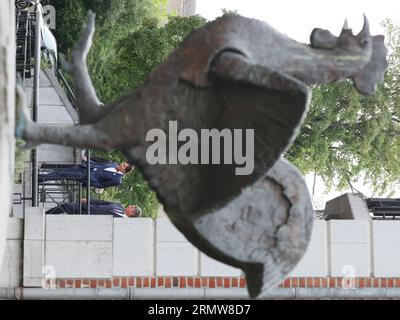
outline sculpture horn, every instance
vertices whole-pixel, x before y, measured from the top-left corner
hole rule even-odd
[[[340,36],[346,36],[350,35],[353,36],[353,33],[351,28],[349,27],[347,18],[346,18],[343,24],[342,30]]]
[[[360,32],[357,37],[358,37],[365,40],[371,37],[370,30],[369,22],[367,18],[364,13],[364,24],[362,30]]]
[[[348,21],[347,18],[346,18],[343,25],[342,29],[350,29],[348,25]]]

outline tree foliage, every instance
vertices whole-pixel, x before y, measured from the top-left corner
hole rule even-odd
[[[165,9],[167,0],[67,0],[43,0],[40,2],[52,4],[56,8],[57,20],[57,26],[56,35],[60,51],[67,52],[73,45],[79,37],[83,22],[85,21],[87,11],[91,10],[96,13],[96,37],[103,40],[107,38],[117,40],[123,36],[131,32],[141,25],[144,20],[150,17],[159,18],[165,16]]]
[[[56,36],[58,43],[60,52],[68,54],[71,49],[78,39],[81,33],[82,26],[86,19],[86,14],[89,9],[96,13],[96,31],[93,45],[88,57],[88,64],[93,83],[101,100],[107,103],[121,92],[114,92],[113,87],[109,85],[115,80],[112,66],[115,62],[115,55],[116,45],[120,40],[139,28],[149,19],[159,20],[166,16],[166,4],[167,0],[70,0],[66,1],[60,0],[51,0],[50,2],[56,7],[57,17],[57,25]]]
[[[334,186],[338,189],[349,187],[349,183],[354,182],[361,178],[372,185],[375,192],[382,193],[394,190],[399,185],[400,171],[400,84],[399,80],[400,56],[400,28],[389,21],[385,21],[387,33],[386,39],[389,50],[389,67],[384,81],[374,96],[364,96],[357,93],[350,81],[341,83],[317,86],[313,88],[313,97],[310,110],[300,134],[295,143],[285,155],[305,173],[315,172],[323,178],[328,187]]]
[[[131,88],[137,87],[143,83],[152,70],[162,62],[190,33],[206,24],[206,20],[200,16],[184,17],[170,16],[166,25],[159,27],[155,20],[148,20],[136,31],[121,39],[117,46],[121,49],[116,51],[117,58],[114,65],[115,70],[114,74],[117,79],[113,82],[116,87],[114,90],[119,92],[128,90]]]

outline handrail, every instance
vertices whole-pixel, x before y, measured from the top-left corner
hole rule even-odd
[[[76,108],[75,104],[76,100],[76,97],[71,87],[71,86],[65,77],[62,71],[61,72],[62,68],[58,66],[57,62],[58,60],[56,55],[54,51],[49,49],[45,47],[41,48],[48,53],[46,54],[48,54],[52,55],[56,64],[54,67],[55,69],[55,73],[57,78],[62,84],[66,92],[68,98],[74,108]]]
[[[76,108],[75,105],[76,97],[71,87],[65,77],[61,70],[58,67],[56,73],[57,74],[57,78],[61,81],[66,91],[68,98],[73,106]]]
[[[42,16],[40,11],[38,5],[36,5],[36,18],[35,35],[34,74],[33,93],[32,116],[32,122],[38,122],[39,95],[40,93],[40,82],[41,60],[41,32],[40,28],[42,20]],[[37,147],[33,149],[31,154],[32,158],[32,206],[37,208],[38,204],[38,160],[37,151],[38,151]]]
[[[90,215],[91,213],[91,197],[90,193],[91,183],[91,163],[90,165],[91,159],[91,154],[90,149],[87,149],[87,156],[86,154],[87,160],[87,186],[86,184],[87,198],[86,202],[87,214]]]

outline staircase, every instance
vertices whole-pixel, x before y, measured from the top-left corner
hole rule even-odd
[[[34,54],[34,34],[36,19],[36,14],[32,13],[28,11],[16,11],[16,66],[17,72],[21,77],[23,79],[27,79],[31,78],[32,74],[32,66],[31,64]]]

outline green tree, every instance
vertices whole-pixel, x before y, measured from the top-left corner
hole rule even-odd
[[[125,92],[140,86],[145,80],[153,69],[158,65],[194,30],[204,25],[207,21],[200,16],[188,17],[169,16],[166,24],[161,25],[165,14],[164,7],[166,0],[152,0],[96,1],[72,0],[67,2],[63,2],[57,7],[58,27],[58,39],[62,38],[62,51],[68,52],[75,42],[80,32],[81,26],[85,20],[87,10],[91,9],[97,13],[96,32],[92,49],[88,57],[88,64],[93,83],[100,98],[104,102],[108,102],[116,98]],[[141,207],[145,216],[155,218],[158,211],[158,204],[157,197],[139,172],[135,170],[124,178],[121,186],[117,188],[109,188],[99,195],[94,193],[95,198],[120,202],[125,205],[136,204]],[[94,151],[94,154],[113,161],[120,162],[125,160],[122,154],[118,152],[107,153]]]
[[[400,84],[399,80],[400,56],[400,28],[389,21],[385,21],[387,33],[386,39],[389,50],[389,67],[383,83],[374,96],[363,96],[357,93],[350,81],[342,83],[317,86],[313,88],[313,97],[309,113],[298,137],[295,143],[287,152],[286,157],[292,161],[305,173],[315,172],[323,178],[328,187],[332,187],[334,183],[336,188],[343,189],[360,178],[371,184],[376,193],[383,193],[394,190],[399,185],[400,171]]]
[[[115,87],[112,91],[121,92],[137,87],[143,83],[152,70],[162,62],[190,33],[206,24],[207,20],[199,16],[184,17],[174,16],[169,16],[168,23],[160,28],[154,19],[149,19],[136,31],[121,39],[117,46],[121,49],[116,51],[117,59],[115,59],[114,70],[113,74],[116,78],[112,83]]]
[[[57,21],[57,29],[55,33],[60,51],[66,53],[73,45],[79,37],[82,25],[85,20],[86,13],[89,9],[96,13],[96,38],[103,40],[106,38],[117,40],[122,36],[134,30],[141,25],[142,22],[149,17],[161,18],[165,16],[167,0],[67,0],[42,0],[42,4],[51,4],[56,7]]]
[[[221,9],[221,10],[224,16],[225,15],[230,15],[235,16],[239,15],[238,11],[236,10],[229,10],[225,8]]]
[[[116,61],[115,53],[117,46],[121,39],[141,27],[147,20],[152,19],[158,22],[161,19],[166,16],[166,6],[167,0],[71,0],[67,1],[59,0],[53,0],[49,2],[56,7],[57,17],[57,29],[55,33],[57,39],[60,52],[67,55],[80,35],[82,26],[86,19],[86,14],[89,9],[96,13],[96,32],[92,48],[88,57],[88,65],[91,75],[93,83],[101,100],[106,103],[118,96],[121,92],[115,92],[111,82],[115,80],[113,66]]]

